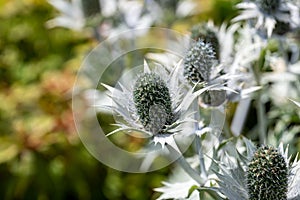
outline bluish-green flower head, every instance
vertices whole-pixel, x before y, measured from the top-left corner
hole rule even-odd
[[[288,184],[288,180],[289,170],[285,159],[278,149],[272,147],[264,146],[257,149],[253,156],[253,157],[248,166],[247,173],[247,186],[249,196],[249,200],[287,200]]]
[[[261,10],[268,14],[271,14],[279,9],[281,2],[281,0],[255,0]]]
[[[212,29],[214,28],[209,27],[207,23],[201,23],[203,24],[199,24],[192,27],[191,32],[192,36],[191,34],[192,39],[197,41],[197,40],[201,39],[206,43],[210,43],[216,54],[216,58],[219,58],[220,50],[220,46],[218,38],[216,32]]]
[[[216,63],[215,51],[213,49],[210,43],[206,43],[202,40],[200,39],[192,45],[184,59],[184,76],[190,81],[194,83],[196,83],[206,81],[208,82],[210,79],[211,73]]]
[[[154,133],[155,134],[160,134],[165,127],[172,124],[174,122],[175,118],[174,112],[172,108],[172,105],[170,92],[165,82],[161,77],[154,73],[144,73],[137,79],[134,85],[133,92],[133,98],[139,120],[146,130]]]

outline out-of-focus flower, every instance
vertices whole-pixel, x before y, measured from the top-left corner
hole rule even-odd
[[[243,27],[239,29],[237,33],[239,36],[237,41],[233,48],[233,54],[232,62],[224,67],[225,73],[236,75],[236,78],[231,79],[227,82],[229,87],[236,91],[238,93],[232,93],[228,94],[229,101],[238,101],[241,99],[247,98],[254,92],[261,88],[256,85],[255,78],[252,72],[252,67],[254,62],[259,58],[261,51],[265,44],[260,38],[257,34],[254,34],[254,30],[248,25],[244,25]]]
[[[198,24],[192,27],[191,34],[192,39],[196,40],[201,39],[206,43],[210,43],[215,51],[216,53],[216,57],[219,61],[221,63],[226,65],[231,63],[233,59],[234,41],[234,34],[240,26],[238,23],[237,25],[237,23],[227,27],[227,25],[223,24],[219,27],[215,26],[213,22],[211,21],[206,22],[208,23],[204,23]]]
[[[81,3],[81,0],[73,0],[70,2],[66,0],[48,0],[48,2],[58,10],[61,12],[60,16],[48,21],[46,25],[50,28],[57,27],[63,27],[68,28],[74,30],[80,30],[84,27],[85,23],[85,20],[83,11]]]
[[[247,20],[248,19],[254,20],[255,26],[258,32],[267,33],[268,38],[272,36],[273,31],[277,31],[279,33],[287,30],[294,29],[300,25],[299,7],[291,1],[277,0],[254,0],[252,1],[247,1],[237,4],[237,8],[242,9],[241,14],[234,18],[233,21]]]
[[[57,9],[61,13],[59,17],[52,19],[47,22],[47,26],[50,28],[57,27],[63,27],[78,31],[81,31],[85,27],[91,23],[96,27],[97,36],[104,37],[113,36],[118,34],[123,31],[134,29],[145,29],[144,32],[140,31],[134,34],[128,34],[128,37],[135,37],[137,33],[142,34],[156,21],[160,15],[161,11],[158,5],[153,2],[153,7],[147,7],[145,6],[147,2],[143,2],[138,0],[131,1],[127,0],[122,0],[118,1],[114,0],[107,1],[101,0],[72,0],[71,2],[66,0],[49,0],[48,2]]]
[[[100,33],[105,37],[119,35],[119,33],[124,31],[138,29],[144,29],[145,31],[140,30],[127,35],[128,38],[133,38],[137,36],[137,34],[144,34],[157,18],[159,15],[159,11],[155,16],[152,11],[145,7],[146,3],[141,1],[136,0],[132,1],[126,0],[121,0],[115,5],[117,6],[115,14],[111,19],[109,18],[103,21],[103,22],[100,26]],[[105,28],[105,30],[102,34],[103,28]],[[155,5],[153,9],[157,7]]]
[[[298,82],[300,73],[299,66],[300,62],[292,64],[287,62],[283,57],[279,57],[277,53],[273,54],[268,52],[265,57],[265,61],[267,65],[269,65],[272,71],[266,72],[262,75],[261,82],[265,85],[270,84],[269,95],[273,102],[278,106],[287,103],[287,98],[296,98],[298,95],[298,88],[296,83]]]

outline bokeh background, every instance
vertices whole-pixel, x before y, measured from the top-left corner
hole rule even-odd
[[[117,171],[103,165],[90,155],[81,142],[77,134],[73,119],[71,104],[72,100],[72,89],[77,73],[84,58],[99,42],[99,38],[95,37],[94,31],[91,27],[79,31],[61,27],[48,28],[46,22],[58,16],[60,12],[44,0],[0,0],[0,141],[0,199],[8,200],[13,199],[43,200],[54,199],[91,199],[132,200],[155,199],[160,195],[154,192],[153,188],[160,187],[172,169],[172,165],[155,172],[143,174],[131,174]],[[194,15],[176,18],[172,5],[179,1],[166,0],[157,1],[162,7],[164,11],[164,17],[157,26],[170,28],[181,31],[189,31],[192,25],[212,18],[216,25],[227,21],[237,14],[234,5],[238,0],[194,0],[199,9]],[[278,118],[284,118],[278,130],[288,123],[291,129],[293,124],[299,124],[299,114],[291,106],[287,109],[283,108],[273,112],[274,121],[269,125],[274,128]],[[255,109],[252,114],[253,118],[247,126],[250,130],[256,124]],[[297,151],[299,144],[299,140],[293,140],[293,152]],[[253,139],[258,139],[254,136],[249,131],[248,136]],[[297,136],[300,129],[296,129],[293,137]],[[90,24],[97,23],[94,18]],[[101,115],[99,117],[105,120],[105,116]]]

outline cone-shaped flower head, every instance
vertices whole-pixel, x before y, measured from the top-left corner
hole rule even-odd
[[[213,89],[206,91],[202,94],[201,103],[204,107],[216,107],[220,105],[225,102],[226,98],[226,92],[223,86],[226,81],[221,78],[222,72],[221,74],[222,65],[217,66],[218,62],[216,59],[215,52],[211,44],[207,43],[200,39],[192,45],[186,56],[184,60],[184,75],[187,80],[195,84],[202,82],[205,82],[209,84],[219,84],[218,89],[217,87]]]
[[[278,149],[269,146],[265,146],[257,149],[253,156],[251,161],[248,166],[247,173],[247,183],[249,198],[251,200],[287,200],[288,184],[288,180],[289,170],[285,159]]]
[[[171,125],[176,118],[172,109],[172,105],[170,93],[168,88],[165,82],[161,78],[161,77],[154,73],[143,73],[136,81],[133,90],[133,94],[134,102],[139,118],[139,120],[146,130],[155,133],[159,133],[167,125]]]
[[[230,160],[225,163],[220,163],[220,166],[222,174],[217,173],[220,180],[219,183],[221,192],[230,200],[296,200],[300,199],[300,162],[298,159],[298,153],[295,157],[293,161],[288,153],[288,148],[284,149],[282,142],[277,149],[269,146],[265,146],[258,148],[250,141],[245,138],[243,138],[247,148],[245,156],[239,153],[233,157],[237,160]]]
[[[191,31],[192,33],[192,39],[197,40],[201,39],[206,43],[210,43],[215,53],[216,58],[219,59],[220,50],[220,46],[218,38],[216,33],[212,28],[207,25],[207,23],[203,23],[198,25],[193,26]]]
[[[215,53],[212,47],[209,43],[206,43],[202,40],[200,39],[192,45],[186,56],[184,60],[184,76],[189,80],[195,83],[204,81],[208,82],[210,79],[211,74],[214,67],[216,63],[216,60]]]

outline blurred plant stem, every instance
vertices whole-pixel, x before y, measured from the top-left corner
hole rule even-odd
[[[207,177],[207,172],[205,166],[204,157],[202,149],[202,145],[201,136],[198,136],[197,134],[196,139],[196,147],[199,158],[200,171],[201,177],[205,179],[206,181]]]
[[[258,97],[256,103],[258,119],[259,132],[259,136],[260,144],[267,144],[267,139],[266,124],[266,120],[265,109],[263,103],[261,99],[261,92],[262,94],[261,90],[258,95]]]
[[[196,149],[199,159],[200,173],[202,178],[207,179],[207,174],[205,166],[204,157],[202,149],[203,148],[202,145],[201,136],[196,134],[195,142],[196,144]],[[195,126],[195,132],[199,129],[199,125],[198,124],[200,119],[199,118],[199,107],[197,102],[196,99],[193,103],[193,110],[195,110],[195,121],[196,119]]]
[[[262,99],[263,87],[262,90],[258,91],[258,95],[256,101],[257,117],[258,121],[259,139],[260,144],[266,144],[267,142],[267,138],[266,121],[266,117],[264,103],[263,104]],[[266,52],[266,49],[263,49],[260,54],[260,56],[256,64],[254,65],[253,66],[253,71],[257,86],[261,86],[264,87],[261,84],[261,77],[260,75],[262,72],[261,68],[262,69],[264,65]]]
[[[205,184],[205,180],[201,178],[201,177],[190,165],[183,156],[181,152],[179,152],[170,145],[166,145],[170,153],[170,156],[173,158],[177,158],[176,162],[178,163],[185,172],[199,184],[199,186],[203,186]]]

